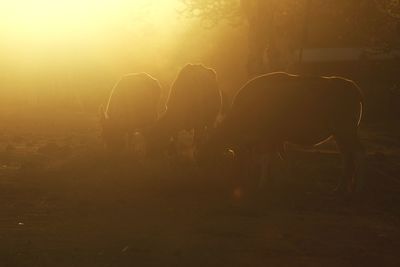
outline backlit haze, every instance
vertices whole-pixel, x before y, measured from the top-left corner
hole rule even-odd
[[[15,0],[0,2],[0,72],[3,100],[8,99],[12,106],[15,100],[32,103],[47,98],[51,99],[63,95],[71,97],[71,93],[83,98],[87,95],[91,95],[90,100],[93,107],[106,96],[113,83],[120,75],[130,72],[146,71],[155,76],[168,87],[180,67],[187,62],[207,61],[207,54],[217,46],[210,38],[215,36],[216,29],[210,30],[204,29],[198,21],[187,19],[178,14],[182,7],[178,0],[65,0]]]

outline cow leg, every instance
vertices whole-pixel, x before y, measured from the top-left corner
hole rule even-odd
[[[170,155],[175,157],[178,156],[179,150],[179,131],[175,132],[171,135],[172,137],[169,141],[168,151]]]
[[[284,160],[286,159],[285,146],[283,142],[277,142],[274,144],[265,144],[261,146],[262,155],[260,159],[261,161],[261,170],[259,184],[259,188],[263,188],[266,184],[270,187],[274,186],[275,180],[272,174],[272,166],[274,165],[274,161],[279,158],[279,159]]]
[[[242,147],[241,148],[235,149],[235,154],[234,165],[235,173],[234,177],[236,190],[246,191],[250,188],[252,183],[251,181],[250,168],[252,159],[251,154],[253,154],[251,152],[248,148]]]
[[[363,169],[363,163],[365,156],[365,151],[359,139],[356,126],[351,126],[353,127],[348,127],[341,131],[333,135],[335,139],[338,147],[343,156],[344,164],[344,172],[336,191],[344,191],[348,193],[352,193],[363,185],[363,177],[361,177],[361,173]]]
[[[191,149],[192,149],[191,154],[192,152],[192,157],[195,158],[197,157],[198,150],[204,142],[205,140],[206,135],[206,131],[205,127],[195,127],[193,133],[193,141]]]
[[[135,146],[136,141],[135,138],[135,134],[134,132],[128,131],[126,134],[126,145],[125,145],[127,149],[127,151],[133,151]]]
[[[294,158],[288,155],[287,151],[287,144],[283,142],[281,144],[276,147],[276,153],[278,157],[278,159],[282,161],[283,167],[283,174],[285,178],[286,179],[291,179],[289,178],[293,177],[293,167],[295,164]]]
[[[204,141],[206,136],[206,128],[204,127],[196,127],[194,130],[194,136],[193,140],[195,149],[199,148]]]
[[[107,146],[110,154],[113,156],[119,156],[125,151],[126,147],[126,134],[124,133],[117,133],[119,134],[115,134],[114,140],[111,142],[109,142]]]
[[[264,188],[267,183],[270,185],[274,182],[271,174],[272,160],[272,154],[270,153],[266,153],[261,156],[261,172],[259,182],[259,188]]]

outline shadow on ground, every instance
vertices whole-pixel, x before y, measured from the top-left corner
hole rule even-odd
[[[94,118],[81,116],[75,120],[55,120],[51,127],[44,122],[35,128],[27,123],[11,124],[7,132],[0,132],[0,266],[274,266],[400,266],[398,251],[400,244],[400,211],[399,142],[400,130],[397,122],[365,126],[361,134],[369,150],[366,180],[366,190],[351,201],[333,196],[330,192],[334,187],[340,174],[340,159],[338,154],[314,151],[288,151],[293,164],[289,171],[279,164],[273,168],[278,181],[274,190],[265,190],[256,197],[235,194],[235,189],[230,182],[229,171],[219,171],[206,175],[198,169],[194,163],[162,159],[151,162],[127,156],[121,160],[110,160],[104,152],[98,137],[98,128]]]

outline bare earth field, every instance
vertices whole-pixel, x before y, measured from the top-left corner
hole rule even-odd
[[[51,114],[34,117],[21,118],[17,123],[0,117],[0,266],[8,267],[21,266],[217,266],[400,266],[400,121],[392,121],[363,125],[361,135],[368,151],[364,192],[351,200],[336,197],[330,193],[341,173],[341,160],[328,144],[323,151],[288,151],[292,166],[288,169],[279,161],[273,171],[278,182],[273,190],[266,190],[253,199],[235,194],[230,180],[231,172],[224,169],[205,176],[191,161],[163,160],[148,161],[129,156],[119,160],[110,160],[103,150],[99,137],[99,128],[94,117],[83,114]]]

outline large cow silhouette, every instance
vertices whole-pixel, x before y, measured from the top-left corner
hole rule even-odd
[[[156,79],[145,73],[134,73],[125,75],[116,83],[112,91],[105,111],[101,111],[101,116],[102,136],[105,143],[108,148],[114,151],[123,149],[127,145],[130,135],[152,125],[156,122],[158,115],[158,111],[161,93],[161,87]]]
[[[364,152],[357,133],[362,113],[363,98],[360,89],[353,81],[338,77],[299,76],[281,72],[263,75],[255,78],[244,85],[235,97],[232,106],[225,119],[217,128],[204,147],[201,154],[208,157],[226,148],[233,148],[237,154],[251,150],[264,157],[266,161],[274,154],[281,153],[286,142],[301,145],[318,145],[333,136],[340,151],[344,155],[345,173],[338,189],[344,189],[350,192],[354,191],[356,184],[355,179],[358,163]],[[268,172],[268,165],[265,161],[263,180]]]

